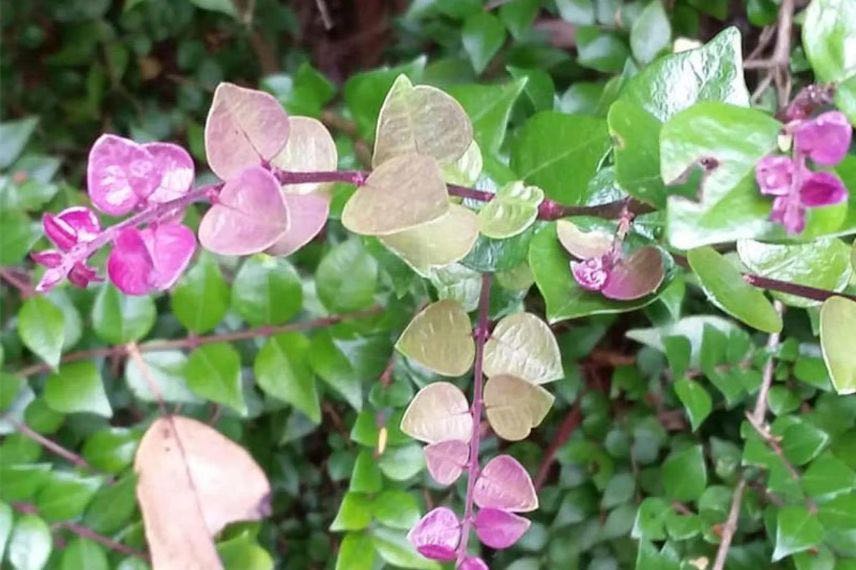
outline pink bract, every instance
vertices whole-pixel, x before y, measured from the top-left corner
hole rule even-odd
[[[505,549],[516,543],[530,527],[531,523],[528,519],[501,509],[485,508],[478,511],[475,521],[477,535],[483,544],[495,549]]]
[[[445,507],[438,507],[426,514],[408,533],[408,539],[421,555],[434,560],[450,561],[455,559],[456,551],[461,539],[461,524],[454,512],[450,509]]]
[[[482,508],[492,508],[501,509],[512,512],[526,512],[535,510],[538,506],[538,499],[531,478],[523,466],[515,459],[508,455],[499,455],[487,463],[475,483],[473,498],[476,505]]]
[[[830,166],[834,165],[841,161],[847,153],[851,142],[852,134],[852,127],[844,114],[837,111],[831,111],[820,114],[813,119],[802,122],[796,129],[794,133],[794,143],[796,151],[807,155],[818,164]]]
[[[143,145],[144,149],[149,152],[156,167],[161,174],[157,188],[147,197],[150,202],[162,203],[177,199],[186,194],[191,187],[194,179],[195,171],[193,160],[187,151],[180,146],[169,143],[154,142]]]
[[[490,570],[488,566],[481,558],[475,557],[468,557],[458,566],[458,570]]]
[[[795,168],[793,162],[789,157],[777,155],[771,155],[763,158],[759,161],[756,167],[756,179],[762,194],[773,195],[784,195],[788,193],[791,187]]]
[[[155,290],[165,290],[175,283],[189,262],[196,248],[195,236],[189,228],[179,224],[162,224],[140,230],[131,227],[120,232],[115,241],[114,248],[107,261],[107,272],[112,282],[123,292],[130,295],[143,295]]]
[[[108,214],[116,216],[124,215],[130,212],[156,189],[161,179],[161,173],[151,155],[143,146],[123,137],[108,134],[100,137],[90,150],[87,171],[87,183],[89,195],[96,208]]]
[[[70,207],[55,215],[45,214],[42,219],[44,233],[61,251],[68,251],[78,243],[90,241],[96,237],[101,231],[99,220],[92,210],[84,207]]]
[[[449,485],[455,482],[467,466],[469,455],[469,444],[463,441],[455,440],[448,440],[427,445],[424,449],[425,458],[428,470],[435,481],[442,485]]]

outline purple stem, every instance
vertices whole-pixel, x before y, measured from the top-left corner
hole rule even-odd
[[[482,278],[477,321],[474,333],[476,346],[475,353],[473,380],[473,394],[471,408],[471,412],[473,419],[473,431],[470,442],[470,446],[467,487],[465,502],[465,511],[462,521],[461,539],[457,553],[457,563],[461,564],[467,554],[468,541],[473,521],[473,498],[475,483],[480,471],[479,458],[479,452],[481,436],[481,420],[483,412],[483,360],[484,346],[489,336],[489,305],[491,281],[491,273],[483,273]]]
[[[856,295],[822,289],[769,278],[758,275],[746,273],[743,276],[744,281],[756,287],[764,289],[793,295],[817,301],[822,302],[831,297],[838,296],[846,298],[856,302]]]

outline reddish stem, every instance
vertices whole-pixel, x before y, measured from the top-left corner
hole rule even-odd
[[[546,481],[555,458],[556,453],[570,438],[581,423],[582,419],[581,405],[579,399],[574,404],[565,417],[545,452],[543,459],[539,467],[534,483],[536,490],[540,490]]]
[[[483,412],[483,362],[484,346],[489,336],[489,305],[491,281],[491,273],[483,273],[479,302],[477,325],[474,330],[475,344],[475,355],[473,379],[473,394],[471,408],[471,413],[473,420],[473,430],[470,442],[470,447],[467,488],[465,502],[465,511],[462,522],[461,539],[457,553],[457,563],[461,564],[466,556],[470,532],[473,522],[473,500],[475,483],[480,471],[479,454],[481,435],[481,420]]]

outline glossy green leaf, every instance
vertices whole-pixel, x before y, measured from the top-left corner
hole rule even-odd
[[[526,230],[536,219],[538,215],[538,206],[543,201],[544,195],[543,191],[535,186],[526,186],[523,182],[517,181],[505,185],[497,191],[495,197],[478,211],[479,229],[483,235],[496,239],[502,239],[514,236]]]
[[[187,386],[184,374],[187,358],[182,351],[168,351],[144,352],[142,356],[147,372],[144,372],[138,362],[134,359],[129,359],[126,366],[125,377],[131,391],[139,399],[150,402],[157,402],[159,397],[151,391],[150,381],[154,382],[161,398],[166,402],[187,403],[199,403],[199,399],[191,392]]]
[[[380,492],[383,487],[383,482],[382,475],[376,460],[372,455],[371,451],[364,449],[357,454],[350,480],[349,492],[358,493],[366,493],[370,494]]]
[[[526,79],[518,79],[502,85],[479,85],[473,84],[453,86],[449,89],[449,93],[459,101],[472,121],[474,138],[481,148],[489,154],[498,151],[504,140],[512,108],[519,97],[526,83]]]
[[[505,42],[506,34],[505,28],[500,20],[490,12],[482,11],[467,18],[461,31],[463,45],[477,74],[481,74]]]
[[[699,499],[707,486],[707,471],[703,448],[698,444],[673,453],[664,461],[662,469],[662,485],[668,496],[676,501],[694,501]]]
[[[856,15],[850,0],[814,0],[805,11],[805,19],[802,29],[802,39],[805,52],[819,82],[840,82],[846,80],[856,74],[856,56],[853,49],[853,38],[856,34]]]
[[[831,297],[824,302],[820,312],[820,336],[824,360],[834,387],[839,394],[850,394],[856,392],[856,353],[853,349],[853,340],[856,336],[856,302],[842,297]]]
[[[14,518],[12,507],[5,503],[0,502],[0,560],[2,560],[13,528]]]
[[[38,225],[32,222],[25,213],[5,207],[0,208],[0,226],[3,230],[0,234],[0,265],[12,265],[20,263],[41,235]]]
[[[749,325],[762,331],[771,333],[780,331],[782,327],[781,317],[764,295],[762,291],[751,286],[744,281],[740,272],[723,256],[710,247],[692,249],[687,256],[691,268],[696,273],[709,300],[729,314]]]
[[[693,431],[696,431],[701,424],[710,414],[712,410],[712,400],[706,389],[698,382],[685,378],[683,378],[675,382],[674,389],[685,408],[689,417]]]
[[[324,306],[331,311],[352,311],[366,308],[372,304],[378,280],[378,268],[376,260],[368,254],[358,240],[351,239],[332,248],[322,259],[315,274],[317,293]]]
[[[99,289],[92,311],[93,328],[100,339],[112,344],[123,344],[140,340],[151,330],[156,318],[156,311],[155,304],[149,296],[130,296],[122,294],[111,283],[106,283]]]
[[[98,430],[88,437],[83,445],[83,456],[96,470],[117,474],[132,463],[141,433],[131,429],[117,427]]]
[[[255,360],[254,369],[257,383],[269,395],[289,403],[299,410],[317,424],[321,419],[320,404],[314,374],[308,360],[309,341],[306,337],[297,333],[286,333],[271,337],[260,350]]]
[[[419,570],[440,570],[440,566],[437,562],[429,560],[418,554],[412,545],[407,539],[404,531],[397,531],[381,527],[373,530],[372,534],[374,547],[379,556],[390,565]]]
[[[601,119],[583,116],[573,116],[546,110],[531,117],[520,130],[511,145],[511,167],[521,179],[544,190],[547,196],[563,204],[580,204],[584,202],[586,186],[595,173],[600,162],[610,145],[606,122]]]
[[[205,345],[194,350],[189,356],[184,372],[188,387],[199,396],[217,403],[229,406],[242,415],[248,413],[242,390],[240,354],[230,344],[225,342]]]
[[[363,405],[362,378],[360,373],[352,364],[352,359],[337,344],[335,340],[328,332],[324,331],[314,336],[311,341],[308,357],[313,370],[324,381],[343,396],[348,403],[357,411],[361,410]]]
[[[282,324],[298,313],[302,306],[302,291],[300,279],[294,267],[285,258],[256,255],[246,260],[236,276],[231,288],[231,305],[250,325],[254,326]]]
[[[660,140],[661,122],[641,106],[631,101],[619,99],[610,107],[608,115],[609,131],[615,143],[614,149],[616,178],[622,189],[635,198],[662,208],[666,206],[666,199],[669,193],[660,175]]]
[[[379,466],[385,476],[395,481],[405,481],[413,477],[423,470],[425,466],[425,462],[423,452],[421,447],[417,445],[406,445],[386,450],[378,460]]]
[[[88,539],[78,537],[73,539],[68,543],[63,551],[61,562],[61,566],[62,570],[77,570],[81,569],[92,570],[109,570],[110,567],[107,556],[103,546],[98,543]]]
[[[71,472],[55,472],[50,475],[49,483],[38,492],[35,502],[41,516],[50,521],[60,521],[76,518],[82,514],[103,482],[101,477],[83,477]]]
[[[344,495],[337,514],[330,526],[330,530],[335,532],[346,531],[355,531],[367,528],[371,521],[371,500],[367,495],[358,493],[349,492]]]
[[[20,155],[33,133],[39,121],[39,117],[25,117],[25,118],[9,121],[3,121],[0,125],[0,155],[0,169],[4,170],[10,167],[15,160]]]
[[[671,25],[661,0],[655,0],[648,4],[634,22],[630,34],[630,44],[633,55],[640,63],[646,64],[653,60],[658,54],[670,45],[671,35]]]
[[[365,533],[348,532],[345,536],[341,543],[337,558],[336,566],[336,570],[370,570],[374,567],[375,551],[370,536]]]
[[[375,497],[372,504],[373,514],[376,520],[387,527],[408,530],[418,522],[420,515],[418,503],[411,493],[395,489],[386,489]]]
[[[272,556],[249,535],[245,534],[217,544],[217,551],[223,563],[225,570],[273,570],[275,566]]]
[[[52,549],[52,537],[48,525],[38,516],[28,514],[19,518],[15,523],[8,545],[8,560],[14,570],[40,570],[45,567]]]
[[[816,515],[811,513],[803,506],[782,506],[778,511],[776,519],[776,529],[775,548],[772,558],[774,562],[793,554],[807,550],[821,542],[824,532],[823,527]]]
[[[514,38],[521,38],[526,34],[538,13],[540,8],[540,0],[511,0],[499,7],[499,16],[503,23]]]
[[[189,330],[196,333],[203,333],[211,330],[219,324],[229,307],[229,289],[216,262],[213,257],[207,254],[202,254],[196,263],[182,278],[171,293],[171,304],[172,310],[178,320]]]
[[[598,27],[587,27],[579,27],[576,32],[576,38],[578,49],[578,62],[581,66],[605,73],[619,73],[624,67],[626,61],[630,54],[626,41],[619,34],[606,31]]]
[[[93,362],[86,361],[63,364],[57,372],[49,376],[45,386],[44,397],[47,404],[57,412],[66,413],[74,413],[87,412],[110,418],[113,414],[111,406],[106,394],[99,370]]]
[[[44,296],[34,296],[25,301],[18,315],[18,333],[26,346],[54,369],[58,365],[63,345],[65,319],[62,311]]]
[[[128,524],[137,510],[137,505],[135,493],[136,476],[132,473],[123,477],[111,485],[103,486],[96,494],[88,506],[84,514],[83,523],[94,531],[109,535],[118,531]]]
[[[475,343],[473,339],[470,319],[460,304],[451,300],[442,300],[430,305],[416,315],[404,331],[396,344],[396,349],[412,360],[441,375],[454,377],[464,375],[472,365],[475,353]]]

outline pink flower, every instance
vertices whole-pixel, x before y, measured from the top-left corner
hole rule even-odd
[[[847,153],[850,145],[852,134],[852,127],[844,114],[837,111],[831,111],[821,114],[813,119],[801,122],[794,131],[794,144],[796,152],[806,155],[812,159],[817,164],[829,166],[835,165],[843,159]]]
[[[581,261],[572,261],[570,265],[572,273],[576,281],[584,289],[591,291],[601,291],[606,283],[613,264],[612,255],[608,253],[601,256],[589,258]]]
[[[96,238],[101,231],[100,224],[94,212],[84,207],[70,207],[55,215],[45,214],[42,221],[45,234],[59,249],[42,251],[31,254],[33,260],[47,269],[35,289],[40,292],[49,291],[66,277],[76,286],[85,287],[91,282],[98,280],[95,270],[86,265],[85,260],[66,260],[66,254],[79,244],[90,242]]]
[[[773,195],[784,195],[788,193],[793,182],[794,169],[794,164],[790,157],[774,155],[763,157],[756,166],[756,179],[762,194]]]

